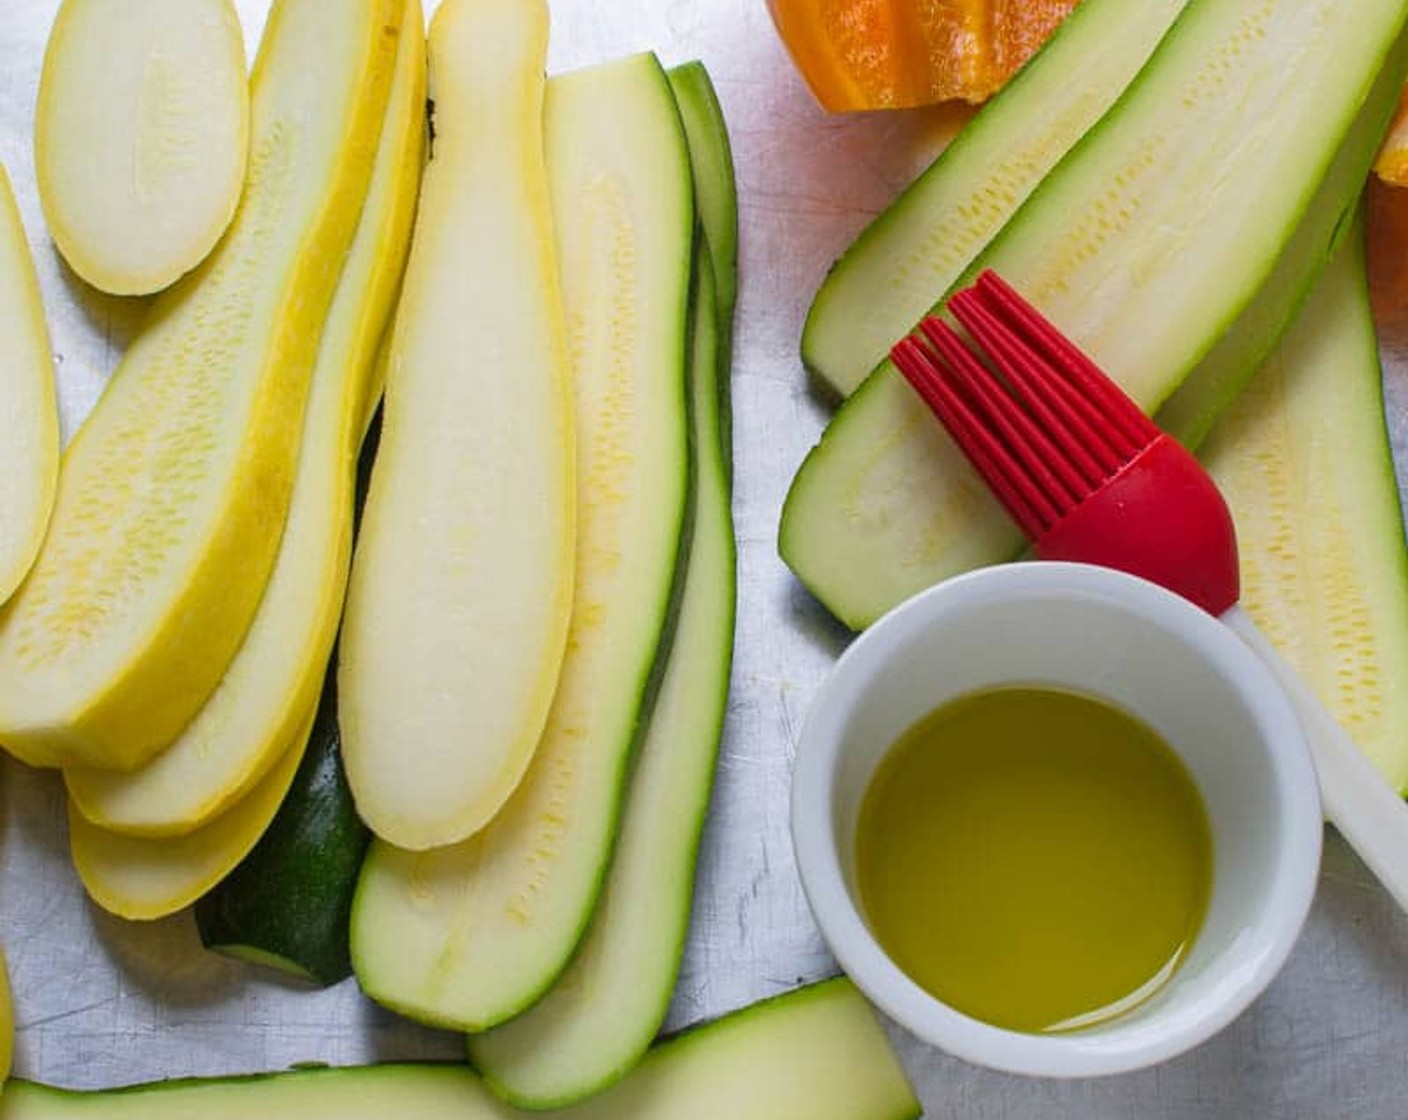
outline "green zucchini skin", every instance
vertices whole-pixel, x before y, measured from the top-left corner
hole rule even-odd
[[[357,816],[341,763],[334,674],[328,676],[305,754],[288,794],[264,836],[233,873],[195,903],[195,919],[202,944],[208,949],[243,960],[263,964],[327,987],[351,975],[348,929],[353,893],[370,834]]]
[[[732,1120],[915,1120],[921,1108],[894,1052],[868,1004],[848,981],[837,979],[800,989],[693,1029],[654,1048],[633,1074],[605,1094],[556,1114],[563,1120],[675,1120],[688,1115]],[[74,1092],[14,1079],[0,1096],[0,1120],[249,1120],[400,1120],[513,1120],[530,1116],[501,1103],[462,1065],[388,1064],[348,1068],[320,1068],[246,1077],[158,1082],[115,1090]]]
[[[692,316],[691,410],[695,480],[693,522],[677,627],[670,648],[661,652],[665,668],[630,781],[612,865],[591,926],[567,970],[539,1002],[505,1024],[467,1039],[470,1059],[492,1089],[512,1105],[534,1109],[560,1108],[600,1092],[620,1079],[642,1058],[666,1017],[679,969],[692,906],[695,867],[726,713],[734,634],[736,560],[723,415],[728,397],[727,328],[717,308],[715,275],[724,275],[721,287],[732,287],[733,257],[727,248],[717,261],[711,255],[714,231],[726,246],[736,218],[728,139],[708,75],[696,62],[669,74],[687,131],[701,228],[696,238]]]
[[[1383,398],[1380,360],[1365,265],[1364,226],[1356,221],[1299,316],[1274,353],[1212,431],[1198,453],[1224,494],[1239,529],[1243,607],[1394,788],[1408,792],[1408,551]]]
[[[1084,0],[1000,93],[988,101],[930,166],[854,240],[824,278],[809,309],[801,340],[801,359],[817,381],[839,397],[847,397],[885,356],[890,345],[918,323],[1079,138],[1099,120],[1133,79],[1187,0]]]
[[[1274,269],[1252,303],[1180,386],[1157,408],[1158,425],[1189,447],[1196,449],[1294,323],[1300,310],[1352,229],[1365,181],[1398,105],[1408,70],[1408,34],[1403,34],[1391,52],[1358,117],[1312,201],[1299,228],[1282,251]]]
[[[1233,389],[1243,383],[1288,320],[1309,279],[1298,277],[1275,322],[1254,304],[1312,204],[1403,31],[1408,8],[1401,0],[1376,0],[1349,8],[1326,1],[1264,0],[1251,14],[1240,0],[1192,0],[1127,92],[1043,182],[969,270],[992,267],[1013,282],[1147,409],[1155,408],[1187,378],[1245,311],[1254,325],[1222,375]],[[831,612],[853,629],[861,629],[909,595],[962,570],[1010,558],[1022,548],[1023,538],[890,362],[881,365],[839,411],[793,481],[783,512],[778,544],[784,560]],[[1313,270],[1329,256],[1323,248],[1307,256]]]
[[[610,863],[630,766],[643,733],[681,590],[679,559],[689,540],[688,321],[695,215],[688,145],[665,71],[654,54],[644,53],[552,78],[546,100],[548,166],[565,308],[582,335],[574,348],[579,493],[578,570],[569,647],[544,735],[524,779],[487,827],[459,844],[413,853],[374,839],[360,875],[351,923],[354,971],[365,993],[382,1005],[427,1024],[480,1032],[518,1015],[548,991],[567,966],[588,927]]]
[[[354,893],[371,834],[358,815],[342,765],[336,691],[336,653],[334,649],[305,755],[281,807],[260,841],[232,873],[197,902],[193,910],[201,943],[212,951],[279,970],[321,986],[334,985],[352,974],[348,926]],[[355,517],[359,522],[379,439],[380,410],[370,422],[358,465]]]

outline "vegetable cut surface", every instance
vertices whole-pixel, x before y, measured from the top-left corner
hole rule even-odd
[[[1122,0],[1085,0],[1020,74],[972,119],[936,161],[863,231],[831,269],[814,298],[802,333],[802,361],[823,384],[842,397],[849,395],[888,354],[889,347],[928,313],[1052,168],[1101,117],[1136,76],[1187,0],[1161,0],[1135,5]]]
[[[613,863],[588,933],[565,972],[543,998],[519,1016],[484,1034],[469,1036],[470,1060],[495,1091],[522,1108],[558,1108],[597,1092],[626,1073],[647,1050],[665,1018],[676,981],[693,899],[694,864],[706,812],[727,702],[733,642],[735,561],[729,482],[720,417],[729,388],[712,277],[728,267],[712,259],[704,236],[696,249],[691,405],[695,483],[693,527],[678,622],[660,689],[630,781]],[[704,234],[712,233],[709,214],[725,244],[733,223],[735,200],[727,138],[719,116],[705,107],[684,113]],[[679,102],[714,98],[707,75],[697,63],[669,74]]]
[[[920,1108],[885,1035],[865,1001],[847,981],[836,980],[796,991],[704,1025],[657,1047],[628,1079],[603,1096],[556,1114],[562,1120],[885,1120],[915,1120]],[[386,1120],[522,1120],[530,1115],[498,1102],[463,1065],[386,1065],[362,1067],[309,1069],[258,1077],[163,1082],[104,1092],[71,1092],[22,1081],[12,1082],[0,1098],[0,1120],[184,1120],[196,1114],[208,1120]]]
[[[1259,626],[1396,789],[1408,792],[1408,557],[1381,392],[1379,359],[1364,273],[1362,227],[1357,225],[1279,348],[1216,427],[1199,453],[1227,499],[1238,527],[1242,575],[1242,603]]]
[[[1400,37],[1408,7],[1402,0],[1377,0],[1349,8],[1329,1],[1264,0],[1249,11],[1240,0],[1192,0],[1124,97],[1044,181],[972,267],[992,267],[1015,285],[1145,408],[1154,409],[1174,390],[1255,298],[1303,217]],[[1021,538],[990,493],[888,361],[845,404],[794,480],[783,515],[780,545],[788,564],[843,622],[861,628],[903,598],[955,572],[1016,554]],[[1253,367],[1266,347],[1247,347]],[[1268,342],[1286,324],[1267,322]]]
[[[177,834],[195,829],[244,795],[286,749],[317,699],[341,614],[351,549],[355,457],[379,339],[391,315],[410,240],[424,142],[425,48],[420,0],[406,0],[399,57],[374,172],[357,231],[324,327],[313,373],[287,521],[267,587],[238,652],[207,702],[171,745],[134,772],[72,766],[65,773],[69,795],[81,813],[101,828],[137,835]]]
[[[339,685],[344,761],[359,813],[376,834],[401,847],[417,850],[459,842],[483,828],[520,781],[542,734],[562,664],[572,599],[576,517],[573,407],[542,136],[547,7],[539,0],[445,0],[429,32],[435,137],[389,358],[382,437],[353,564],[340,652]]]
[[[232,0],[62,0],[44,59],[35,118],[36,173],[47,224],[61,253],[79,276],[98,288],[119,295],[145,295],[163,289],[200,264],[229,226],[242,192],[249,148],[250,97],[241,27]]]
[[[309,381],[323,321],[366,194],[395,64],[403,4],[398,0],[280,0],[271,13],[253,80],[251,169],[243,201],[228,235],[207,262],[161,297],[63,458],[54,517],[35,568],[0,620],[0,743],[30,764],[135,768],[171,742],[212,693],[241,643],[263,593],[286,520]]]
[[[587,926],[609,860],[629,757],[649,708],[657,656],[671,620],[688,484],[686,373],[687,312],[694,216],[688,152],[668,80],[654,56],[640,55],[552,79],[546,101],[547,152],[576,396],[578,507],[575,595],[567,653],[546,729],[522,784],[488,826],[462,844],[419,853],[373,842],[354,903],[352,945],[357,978],[371,997],[415,1019],[479,1031],[519,1013],[544,992],[564,968]]]
[[[158,919],[188,906],[231,871],[258,841],[277,811],[297,771],[311,727],[311,715],[298,736],[271,769],[244,798],[201,827],[182,836],[153,838],[128,836],[92,826],[70,803],[69,818],[70,846],[73,863],[90,897],[106,910],[121,917],[139,920]]]
[[[6,406],[0,410],[0,447],[5,448],[6,466],[0,473],[0,605],[9,599],[27,574],[40,549],[51,514],[59,470],[59,427],[52,353],[42,300],[33,262],[8,177],[0,165],[0,391]]]

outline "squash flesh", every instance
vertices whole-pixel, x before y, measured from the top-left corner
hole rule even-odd
[[[47,222],[58,248],[75,272],[94,286],[117,295],[146,295],[165,288],[201,262],[230,224],[242,191],[249,147],[250,101],[242,30],[232,0],[134,0],[120,5],[103,0],[64,0],[58,11],[45,55],[35,120],[36,175]]]
[[[638,1072],[610,1094],[557,1114],[558,1120],[703,1120],[706,1116],[734,1120],[914,1120],[921,1110],[896,1056],[868,1004],[849,982],[835,979],[746,1008],[657,1046]],[[73,1092],[25,1082],[14,1082],[0,1101],[0,1120],[185,1120],[196,1115],[212,1120],[383,1120],[391,1115],[406,1120],[522,1120],[529,1115],[498,1102],[465,1065],[385,1065],[364,1067],[305,1069],[264,1076],[162,1082],[100,1092]]]
[[[1086,0],[1027,69],[980,112],[926,171],[857,237],[820,285],[808,313],[801,340],[802,361],[821,383],[841,397],[848,396],[887,355],[890,346],[928,312],[1071,147],[1091,128],[1130,83],[1184,5],[1186,0],[1157,0],[1135,6],[1123,0]],[[1069,80],[1078,68],[1081,81]]]
[[[181,836],[152,838],[126,835],[94,826],[69,802],[70,851],[73,863],[90,898],[110,913],[132,920],[155,920],[187,907],[230,872],[254,846],[274,816],[297,771],[312,724],[312,713],[306,715],[302,728],[277,761],[244,798],[198,828]]]
[[[572,599],[575,516],[574,441],[563,312],[554,256],[541,124],[548,17],[545,5],[448,2],[436,14],[429,33],[436,139],[424,182],[417,233],[391,348],[382,435],[353,565],[340,653],[339,688],[346,770],[361,816],[375,833],[401,847],[419,849],[461,841],[485,826],[518,784],[542,733],[561,666]]]
[[[59,425],[51,348],[39,286],[8,176],[0,165],[0,397],[6,404],[0,411],[0,446],[6,449],[5,469],[0,472],[0,605],[9,599],[28,573],[40,549],[52,511],[59,469]]]
[[[1383,412],[1377,348],[1364,275],[1362,227],[1356,226],[1271,360],[1265,364],[1204,443],[1199,454],[1221,488],[1237,522],[1242,572],[1242,605],[1395,789],[1408,791],[1408,686],[1408,556],[1404,550],[1402,518]]]
[[[240,644],[262,594],[284,525],[319,330],[365,195],[393,72],[401,13],[399,0],[363,0],[333,7],[317,0],[283,0],[271,14],[253,81],[253,143],[247,189],[229,235],[199,269],[159,298],[142,330],[64,456],[50,531],[29,578],[0,618],[0,743],[34,766],[76,763],[132,769],[170,743],[211,694]]]
[[[702,116],[715,103],[704,68],[696,63],[670,73],[689,138],[701,226],[696,245],[690,385],[694,467],[694,514],[678,620],[660,687],[630,779],[612,866],[587,934],[569,966],[545,996],[518,1017],[468,1041],[471,1062],[496,1092],[515,1105],[532,1109],[559,1108],[593,1094],[626,1074],[645,1052],[663,1024],[678,973],[693,897],[694,864],[708,801],[727,703],[735,614],[736,554],[730,505],[729,465],[722,422],[729,395],[728,337],[733,312],[721,312],[717,299],[715,273],[732,273],[732,258],[712,253],[712,238],[726,245],[736,220],[731,161],[721,119]]]
[[[64,771],[70,797],[83,816],[104,829],[142,836],[176,835],[193,830],[245,795],[285,750],[317,698],[340,619],[350,557],[356,451],[381,334],[391,313],[410,240],[424,139],[425,51],[420,0],[406,0],[400,53],[375,168],[360,222],[325,325],[313,374],[288,517],[270,579],[243,642],[215,691],[173,744],[134,772],[74,766]]]

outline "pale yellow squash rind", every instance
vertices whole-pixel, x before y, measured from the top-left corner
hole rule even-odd
[[[51,347],[37,276],[8,177],[0,165],[0,401],[0,448],[4,449],[5,463],[0,475],[0,605],[10,598],[28,573],[40,549],[52,510],[59,471],[59,426]]]
[[[146,836],[181,834],[198,827],[244,795],[275,761],[318,696],[340,619],[350,559],[356,458],[381,335],[392,310],[406,258],[415,211],[425,135],[426,58],[421,0],[405,0],[404,33],[379,155],[360,224],[327,321],[313,377],[289,515],[269,583],[240,650],[209,700],[172,745],[132,773],[96,768],[71,768],[65,772],[69,796],[85,818],[105,829]]]
[[[313,723],[313,712],[305,713],[302,729],[270,770],[240,801],[197,829],[182,836],[154,838],[131,836],[105,830],[86,820],[70,802],[68,811],[71,859],[90,898],[108,912],[129,920],[154,920],[174,913],[193,903],[231,872],[258,842],[279,809],[300,764]]]
[[[0,949],[0,1083],[9,1077],[12,1065],[14,1041],[14,1014],[12,993],[8,975],[8,968],[4,953]]]
[[[548,717],[566,645],[574,574],[575,490],[573,407],[542,137],[548,14],[542,0],[446,0],[432,22],[428,49],[436,142],[423,181],[418,223],[390,352],[381,440],[353,565],[339,656],[339,701],[345,766],[359,812],[374,832],[403,848],[424,849],[460,841],[481,829],[505,803],[527,768]]]
[[[119,295],[149,294],[167,287],[203,261],[232,221],[242,191],[249,148],[250,102],[243,34],[232,0],[63,0],[55,19],[44,58],[35,117],[36,177],[48,227],[61,254],[79,276],[100,289]]]
[[[310,377],[322,324],[367,191],[394,69],[403,6],[400,0],[282,0],[272,10],[253,80],[250,180],[231,231],[204,265],[163,295],[64,457],[50,530],[31,575],[0,617],[0,744],[30,764],[137,767],[170,743],[210,696],[243,639],[269,576],[287,513]]]

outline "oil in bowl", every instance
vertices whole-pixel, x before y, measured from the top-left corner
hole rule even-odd
[[[1003,686],[969,693],[943,705],[904,733],[879,765],[862,801],[856,832],[856,886],[871,932],[899,967],[926,991],[956,1010],[997,1027],[1032,1033],[1070,1031],[1103,1023],[1138,1006],[1168,981],[1193,943],[1207,909],[1213,874],[1211,831],[1200,793],[1182,761],[1151,727],[1118,707],[1083,693],[1040,686]]]

